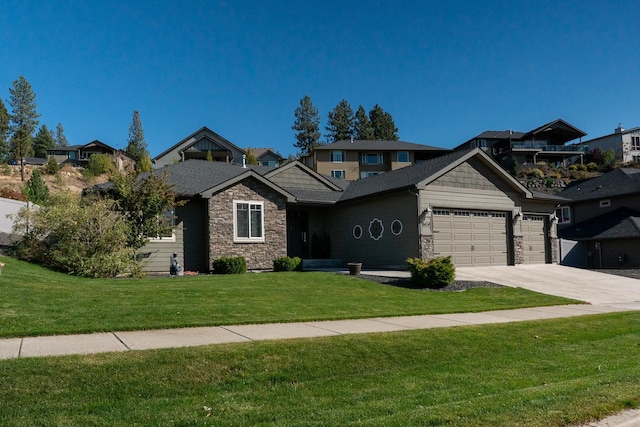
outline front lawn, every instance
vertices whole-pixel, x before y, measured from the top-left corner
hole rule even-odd
[[[635,312],[527,322],[282,341],[255,342],[193,348],[49,358],[0,360],[0,425],[23,426],[149,426],[238,426],[261,425],[292,426],[428,426],[559,426],[580,425],[591,419],[640,405],[640,313]]]
[[[393,287],[339,274],[315,272],[269,273],[234,275],[204,275],[192,277],[129,279],[85,279],[49,271],[38,266],[2,256],[6,266],[0,276],[0,337],[8,337],[199,326],[320,320],[461,312],[470,312],[572,303],[576,301],[536,293],[517,288],[479,288],[461,292],[430,292]]]

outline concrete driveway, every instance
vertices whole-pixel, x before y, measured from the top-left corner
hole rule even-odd
[[[570,298],[598,305],[611,305],[640,310],[640,280],[554,264],[540,264],[534,265],[471,267],[462,267],[456,268],[456,280],[487,281],[513,287],[519,287],[538,292],[552,295]]]

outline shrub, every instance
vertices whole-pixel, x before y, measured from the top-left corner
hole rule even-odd
[[[53,175],[57,174],[60,170],[60,167],[56,159],[52,155],[48,160],[44,167],[44,170],[46,174]]]
[[[96,176],[100,175],[104,173],[111,172],[114,168],[114,164],[113,160],[111,156],[107,154],[92,154],[89,159],[87,167],[91,175]]]
[[[213,269],[214,273],[219,274],[244,274],[247,270],[246,261],[244,257],[227,257],[223,256],[213,261]]]
[[[586,165],[579,165],[584,167],[583,168],[578,170],[593,172],[598,171],[599,167],[598,166],[595,162],[591,162]]]
[[[303,264],[302,260],[298,257],[292,257],[294,258],[288,257],[280,257],[275,259],[273,263],[273,267],[274,271],[278,272],[289,271],[302,271]]]
[[[533,169],[527,174],[531,177],[538,178],[542,178],[545,176],[544,172],[540,169],[538,168],[534,168],[536,169]]]
[[[41,173],[39,169],[35,169],[32,173],[31,178],[27,182],[24,189],[24,192],[28,200],[32,202],[37,204],[41,204],[46,203],[49,198],[50,193],[48,188],[46,184],[42,178]]]
[[[12,189],[8,187],[4,187],[0,189],[0,197],[15,200],[23,201],[27,201],[27,198],[23,191],[20,191]]]
[[[419,258],[411,258],[407,259],[409,269],[411,273],[412,282],[417,285],[424,288],[437,289],[442,288],[452,283],[455,278],[455,268],[451,261],[451,256],[434,258],[428,261],[424,261]]]

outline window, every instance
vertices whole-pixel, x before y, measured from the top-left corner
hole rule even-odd
[[[264,241],[264,228],[263,213],[264,207],[262,202],[234,201],[234,241],[244,242],[257,241]]]
[[[359,225],[355,225],[352,232],[355,239],[359,239],[362,237],[363,231],[361,226]]]
[[[345,161],[346,161],[346,156],[345,151],[331,151],[331,162],[337,163],[341,163]]]
[[[571,222],[570,212],[570,208],[567,206],[562,206],[564,207],[560,207],[555,211],[555,215],[558,219],[558,224],[566,224]]]
[[[342,179],[346,179],[346,171],[344,170],[331,170],[331,176],[334,178]]]
[[[260,162],[261,166],[270,167],[275,167],[277,166],[277,162],[275,161],[262,161]]]
[[[360,179],[365,178],[377,175],[382,174],[385,172],[383,171],[362,171],[360,174]]]
[[[376,165],[383,164],[383,154],[381,153],[363,153],[362,156],[362,164],[367,165]]]
[[[382,236],[384,231],[384,227],[383,223],[380,219],[376,218],[375,218],[370,222],[369,227],[369,231],[370,237],[374,240],[379,240]]]
[[[399,220],[397,219],[392,222],[391,229],[392,233],[397,236],[398,235],[402,233],[403,227],[402,222]]]
[[[408,163],[409,161],[409,152],[407,151],[398,151],[397,154],[397,162],[400,163]]]
[[[164,226],[170,227],[165,233],[152,237],[148,237],[148,242],[175,242],[175,216],[174,209],[171,209],[163,214],[158,216],[158,222],[161,226],[166,227]]]
[[[640,136],[632,136],[631,139],[632,150],[640,150]]]
[[[604,199],[606,200],[600,200],[599,205],[602,208],[606,207],[610,207],[611,205],[611,203],[609,199]]]

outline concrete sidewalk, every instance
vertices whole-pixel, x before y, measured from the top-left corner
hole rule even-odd
[[[396,331],[510,322],[568,317],[625,311],[629,308],[612,305],[585,305],[568,305],[484,312],[359,319],[289,323],[239,325],[212,327],[200,327],[163,330],[129,331],[73,335],[14,338],[0,340],[0,359],[69,355],[184,347],[265,340],[320,337],[361,333],[389,332]]]

